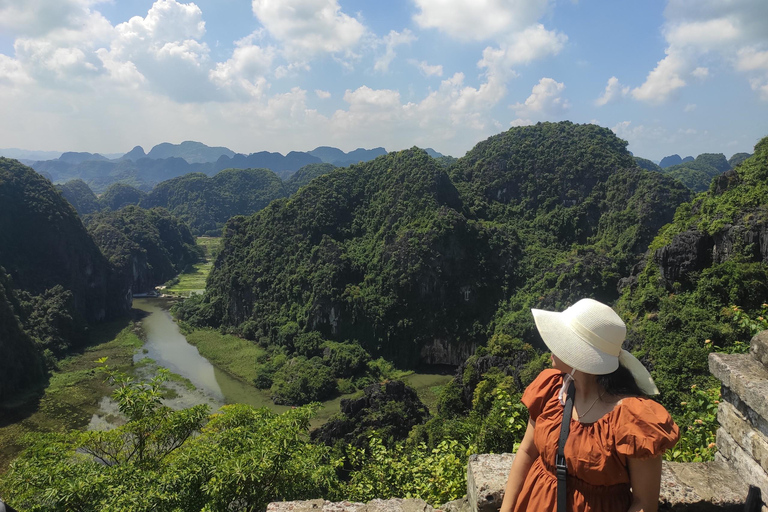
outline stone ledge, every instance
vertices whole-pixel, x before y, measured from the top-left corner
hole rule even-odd
[[[509,472],[513,462],[515,455],[510,453],[500,454],[474,454],[469,457],[467,468],[467,498],[472,512],[494,512],[498,510],[502,502]]]
[[[724,462],[688,463],[676,463],[664,461],[662,468],[662,475],[659,511],[683,511],[698,512],[721,511],[742,511],[748,490],[748,486],[734,478],[733,469]]]
[[[729,388],[734,393],[750,408],[763,418],[768,420],[768,403],[765,399],[768,395],[768,370],[758,361],[746,354],[732,354],[710,353],[709,358],[709,368],[711,373],[722,382],[723,386]]]
[[[748,491],[748,486],[734,478],[733,470],[724,462],[692,463],[672,463],[664,461],[662,468],[662,477],[659,510],[668,511],[712,512],[717,511],[741,511]],[[495,511],[500,507],[507,478],[514,456],[510,454],[483,454],[471,456],[468,466],[468,484],[467,497],[471,512]]]
[[[270,503],[267,507],[267,512],[432,512],[436,510],[421,499],[407,499],[393,498],[388,500],[375,499],[368,503],[351,502],[347,501],[341,502],[331,502],[321,499]]]
[[[750,343],[750,355],[765,366],[768,367],[768,331],[762,331],[753,337]]]
[[[723,402],[718,406],[717,418],[718,422],[723,429],[728,432],[732,439],[762,467],[764,471],[768,472],[768,440],[762,433],[755,429],[755,426],[750,422],[748,417],[743,414],[734,406],[727,402]]]
[[[737,474],[744,485],[754,485],[760,488],[764,503],[767,496],[768,498],[768,475],[758,463],[745,451],[738,444],[724,428],[719,428],[717,432],[717,440],[718,452],[716,456],[716,461],[725,461],[731,469],[731,475]]]

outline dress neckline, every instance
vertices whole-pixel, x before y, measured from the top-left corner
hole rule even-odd
[[[618,410],[624,401],[628,398],[634,398],[632,397],[624,397],[617,402],[612,409],[604,414],[599,418],[593,421],[589,422],[584,422],[580,420],[574,419],[572,416],[571,422],[574,422],[578,424],[587,426],[596,424],[609,417],[616,411]]]

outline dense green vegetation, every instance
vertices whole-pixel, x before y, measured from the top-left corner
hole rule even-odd
[[[706,153],[700,155],[692,161],[682,163],[668,167],[661,171],[667,175],[682,182],[684,185],[695,192],[701,192],[707,190],[713,178],[731,169],[731,166],[723,154],[710,154]]]
[[[300,188],[308,184],[313,179],[328,173],[336,169],[335,165],[327,163],[323,163],[321,164],[310,164],[301,168],[289,177],[284,184],[285,190],[287,195],[292,195]]]
[[[226,169],[211,177],[201,173],[188,174],[158,184],[139,205],[143,207],[164,207],[188,225],[194,234],[203,235],[218,236],[224,223],[231,217],[238,214],[249,214],[264,208],[271,200],[286,196],[281,179],[271,171],[264,169]]]
[[[129,205],[138,205],[148,194],[132,186],[122,183],[116,183],[109,186],[98,198],[101,209],[112,210],[117,210]]]
[[[768,302],[768,257],[759,243],[768,228],[768,137],[756,144],[754,156],[742,162],[738,168],[714,180],[709,190],[679,208],[672,223],[665,227],[651,244],[649,257],[643,268],[627,282],[619,306],[630,327],[629,342],[652,368],[665,405],[676,411],[688,395],[691,383],[706,388],[712,385],[707,366],[707,354],[714,350],[738,350],[752,335],[750,323],[741,321],[740,313],[753,318],[761,315],[764,302]]]
[[[14,160],[0,158],[0,311],[4,331],[0,343],[0,349],[5,355],[2,363],[7,371],[0,372],[0,400],[5,400],[42,383],[44,367],[54,368],[57,358],[72,348],[82,346],[87,339],[87,323],[116,317],[127,312],[130,304],[127,299],[128,287],[122,284],[106,258],[102,254],[83,226],[74,209],[53,186],[50,182],[31,169]]]
[[[162,208],[155,208],[148,210],[135,206],[129,206],[116,211],[107,211],[90,215],[84,219],[89,232],[123,280],[128,283],[134,293],[145,293],[172,278],[201,259],[202,254],[187,226]]]
[[[101,209],[99,200],[85,182],[79,179],[66,182],[62,185],[57,185],[56,187],[67,201],[74,206],[80,216],[95,212]]]

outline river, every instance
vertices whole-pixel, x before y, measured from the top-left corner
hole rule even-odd
[[[276,405],[270,400],[268,391],[258,389],[234,378],[214,366],[200,354],[196,347],[188,343],[167,310],[168,300],[151,298],[138,298],[133,300],[133,307],[148,313],[141,321],[146,338],[142,351],[134,356],[134,363],[151,371],[157,366],[163,367],[191,382],[195,390],[174,382],[168,383],[174,391],[174,397],[165,401],[173,408],[189,407],[201,403],[206,403],[214,410],[225,404],[243,403],[256,407],[266,407],[275,412],[283,412],[290,407]],[[416,388],[423,400],[434,401],[434,387],[445,384],[451,377],[442,373],[426,371],[409,375],[404,380]],[[107,397],[100,404],[101,411],[95,415],[89,428],[107,428],[116,414],[115,404]],[[320,425],[340,410],[339,405],[343,396],[324,402],[312,426]],[[146,365],[144,359],[152,360],[154,364]]]

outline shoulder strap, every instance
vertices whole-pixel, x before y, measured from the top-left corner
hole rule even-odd
[[[567,467],[564,452],[565,445],[569,434],[575,391],[574,383],[571,383],[567,391],[567,395],[563,413],[563,418],[556,457],[557,491],[557,512],[566,512],[567,495],[566,492],[566,483]]]

